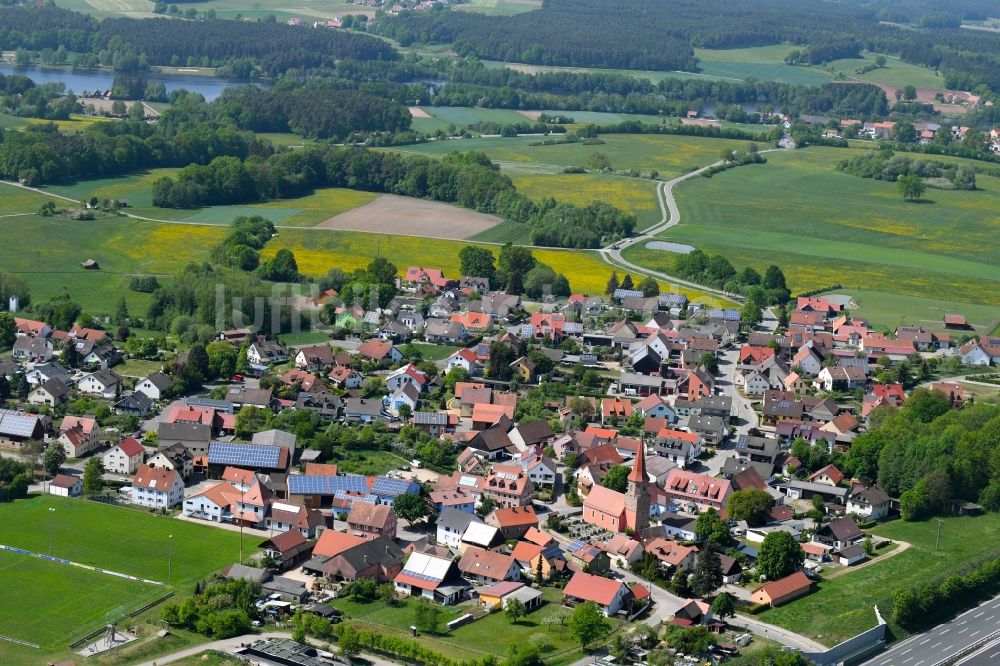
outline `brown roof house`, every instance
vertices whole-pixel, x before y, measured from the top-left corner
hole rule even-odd
[[[790,575],[759,587],[752,592],[752,599],[753,603],[768,605],[774,607],[805,595],[811,590],[812,582],[803,572],[799,571]]]
[[[350,531],[355,535],[367,539],[375,539],[382,536],[387,536],[392,539],[396,538],[397,517],[391,506],[364,502],[355,502],[348,516],[347,521]]]

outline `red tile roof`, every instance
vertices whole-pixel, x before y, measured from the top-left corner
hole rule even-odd
[[[591,601],[601,606],[607,606],[611,604],[623,586],[621,582],[616,580],[581,572],[576,572],[564,589],[564,595],[587,601]]]
[[[144,450],[143,446],[133,437],[127,437],[117,444],[118,447],[126,456],[131,457],[142,453]]]

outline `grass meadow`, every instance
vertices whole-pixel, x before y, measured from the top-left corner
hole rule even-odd
[[[1000,514],[989,513],[976,517],[947,516],[940,519],[942,523],[940,550],[934,550],[938,519],[916,522],[893,521],[872,530],[876,535],[912,544],[910,548],[881,562],[850,572],[831,580],[820,582],[816,592],[780,607],[767,610],[759,616],[761,620],[781,626],[813,638],[827,645],[833,645],[876,624],[872,606],[877,604],[887,621],[891,616],[891,593],[896,588],[917,586],[960,571],[984,557],[996,557],[1000,551]],[[895,639],[905,638],[907,633],[889,621]]]
[[[648,180],[600,174],[531,174],[512,172],[511,177],[518,191],[537,201],[551,195],[564,202],[585,206],[596,200],[610,204],[635,215],[638,223],[637,229],[645,229],[659,222],[662,216],[656,195],[656,183]]]
[[[637,169],[644,172],[656,170],[664,177],[679,175],[718,160],[722,149],[741,150],[747,146],[745,141],[698,137],[663,135],[602,135],[603,145],[587,145],[576,143],[537,146],[540,137],[480,138],[437,141],[407,146],[398,151],[439,157],[452,152],[482,151],[506,170],[556,174],[567,167],[584,167],[593,153],[603,153],[608,157],[613,169]],[[556,191],[550,195],[560,199],[560,193]]]
[[[481,13],[489,15],[506,16],[517,14],[538,9],[541,7],[541,0],[469,0],[469,2],[464,4],[456,5],[455,8],[459,10]]]
[[[783,268],[794,292],[841,283],[843,291],[856,294],[869,317],[878,312],[893,316],[892,321],[876,322],[894,325],[901,314],[915,319],[940,321],[937,308],[964,312],[963,304],[972,304],[967,315],[982,326],[1000,317],[1000,292],[1000,278],[994,240],[1000,230],[1000,179],[979,174],[977,192],[929,189],[924,203],[904,202],[893,183],[850,176],[834,170],[838,160],[860,153],[852,149],[811,148],[799,151],[768,154],[768,164],[735,169],[709,178],[695,178],[676,189],[682,217],[681,224],[663,234],[664,238],[727,256],[736,266],[751,265],[761,269],[774,262]],[[631,259],[657,269],[672,264],[672,254],[639,246],[627,252]],[[919,302],[929,296],[939,299],[937,303]],[[895,304],[888,295],[906,297]]]
[[[0,505],[0,543],[44,554],[51,548],[53,556],[170,584],[185,596],[195,581],[239,559],[239,533],[152,515],[143,511],[77,499],[37,496]],[[0,641],[0,663],[31,663],[31,657],[64,649],[66,645],[126,610],[133,610],[163,594],[168,588],[135,582],[70,566],[9,553],[0,553],[0,574],[8,600],[0,609],[0,633],[43,645],[43,651],[30,650]],[[256,552],[256,539],[248,538],[243,549],[248,557]]]

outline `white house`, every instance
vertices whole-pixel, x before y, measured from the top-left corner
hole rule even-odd
[[[345,366],[337,366],[330,371],[328,377],[337,388],[346,389],[353,389],[360,388],[363,382],[363,376],[357,371]]]
[[[411,413],[416,411],[416,407],[419,400],[419,390],[415,384],[411,383],[406,383],[393,392],[388,398],[388,406],[390,413],[395,416],[399,416],[399,411],[404,405],[409,407]]]
[[[666,399],[662,396],[654,394],[646,397],[634,406],[634,410],[640,411],[647,418],[655,418],[664,419],[671,423],[676,423],[678,419],[678,415]]]
[[[78,477],[68,475],[58,474],[48,483],[48,493],[63,497],[73,497],[82,494],[82,480]]]
[[[121,385],[121,380],[113,371],[107,370],[99,370],[88,375],[81,379],[78,387],[81,392],[96,395],[106,399],[111,399],[115,398]]]
[[[124,439],[105,453],[102,458],[103,466],[106,472],[132,476],[143,462],[145,454],[145,449],[136,439],[129,437]]]
[[[280,341],[266,339],[263,335],[259,337],[249,345],[246,355],[248,361],[253,368],[258,369],[264,369],[272,364],[281,363],[285,362],[289,360],[287,349]]]
[[[887,493],[879,486],[875,484],[866,485],[859,483],[854,485],[847,499],[846,510],[847,514],[855,514],[873,520],[882,520],[888,516],[890,508],[890,499]]]
[[[426,373],[418,369],[412,364],[408,364],[388,374],[385,381],[388,391],[395,392],[407,385],[413,385],[420,393],[429,379]]]
[[[67,388],[62,382],[56,379],[50,379],[42,383],[28,394],[27,403],[34,405],[46,405],[51,407],[55,407],[60,405],[68,400],[69,396]]]
[[[792,360],[792,365],[801,368],[801,374],[815,376],[823,369],[822,360],[816,352],[808,345],[803,345],[794,356]]]
[[[133,504],[153,508],[167,509],[181,503],[183,499],[184,485],[180,475],[173,469],[155,468],[142,464],[132,479],[132,495],[131,500]]]
[[[482,520],[474,513],[452,508],[445,508],[439,515],[436,525],[436,539],[437,543],[457,551],[461,545],[462,539],[470,524],[475,523],[482,524]]]
[[[166,392],[172,384],[171,378],[167,375],[161,372],[154,372],[136,384],[135,391],[143,393],[152,400],[159,400],[164,398]]]
[[[465,370],[470,375],[475,375],[479,369],[479,365],[474,351],[468,348],[461,348],[446,359],[446,372],[459,368]]]
[[[555,464],[545,455],[531,455],[522,458],[521,465],[534,485],[550,488],[554,486],[557,472]]]

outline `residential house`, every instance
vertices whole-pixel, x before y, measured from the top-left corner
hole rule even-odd
[[[390,418],[384,404],[381,400],[373,400],[358,398],[348,398],[345,404],[344,411],[344,417],[346,422],[353,423],[372,423],[378,421],[388,421]]]
[[[571,605],[588,602],[594,602],[606,617],[614,616],[627,607],[629,591],[627,586],[622,582],[617,580],[594,575],[580,571],[575,573],[563,590],[564,604]]]
[[[754,603],[774,607],[795,599],[806,594],[811,590],[812,582],[803,572],[798,571],[790,575],[756,588],[751,595],[751,599]]]
[[[397,517],[391,506],[383,504],[375,504],[364,502],[355,502],[352,507],[347,519],[349,530],[355,535],[370,540],[383,536],[387,536],[392,539],[396,538]]]
[[[112,411],[117,415],[130,415],[140,417],[144,417],[152,410],[153,402],[145,393],[136,391],[123,393],[120,399],[115,402],[112,407]]]
[[[458,563],[458,568],[467,578],[479,585],[486,585],[508,580],[519,581],[521,569],[513,555],[484,549],[470,545],[464,552]]]
[[[808,481],[816,483],[820,483],[836,487],[844,480],[844,474],[834,464],[829,464],[808,477]]]
[[[486,482],[483,493],[485,497],[489,497],[501,508],[530,506],[533,486],[527,475],[519,465],[507,464],[496,464],[491,469],[486,478]]]
[[[498,507],[485,517],[485,523],[498,529],[501,536],[507,540],[522,538],[531,528],[537,528],[539,521],[533,506],[531,504],[522,506]]]
[[[363,382],[363,376],[355,370],[346,366],[336,366],[328,373],[328,378],[335,387],[341,389],[357,389],[361,387]]]
[[[675,541],[657,537],[645,544],[645,552],[657,558],[662,568],[671,574],[677,570],[689,572],[694,570],[698,548],[691,546],[685,546]]]
[[[48,482],[47,491],[50,494],[62,497],[72,497],[79,496],[82,492],[82,479],[76,476],[61,474],[57,474]]]
[[[97,395],[105,399],[113,399],[117,397],[121,389],[121,378],[111,370],[99,370],[82,378],[79,383],[78,387],[81,392],[91,394]]]
[[[48,417],[0,408],[0,446],[19,449],[26,441],[43,439],[49,423]]]
[[[264,527],[269,530],[284,532],[291,530],[296,530],[304,537],[308,539],[314,538],[319,527],[325,523],[321,511],[300,506],[276,501],[271,504],[270,511],[265,519]]]
[[[56,379],[51,379],[43,382],[28,394],[27,403],[34,405],[45,405],[54,408],[69,400],[69,393],[66,385]]]
[[[440,512],[436,525],[436,542],[457,551],[464,535],[470,524],[484,522],[474,513],[452,508],[445,508]]]
[[[514,600],[519,601],[527,612],[542,606],[542,594],[540,590],[529,587],[518,581],[504,581],[478,589],[479,604],[489,609],[504,609]]]
[[[304,347],[300,349],[295,356],[295,366],[301,370],[309,372],[320,372],[335,365],[335,361],[332,348],[327,344]]]
[[[174,470],[183,478],[189,477],[193,472],[193,456],[183,444],[177,443],[166,445],[161,441],[160,445],[152,456],[147,460],[146,465],[154,469]]]
[[[385,537],[369,540],[330,530],[325,530],[313,549],[313,558],[303,565],[303,570],[308,574],[320,576],[332,581],[352,581],[362,578],[372,579],[379,583],[393,581],[403,569],[404,553],[392,539]]]
[[[471,377],[481,373],[482,369],[480,365],[476,354],[472,349],[466,348],[462,348],[451,355],[446,359],[445,372],[449,372],[455,368],[459,368],[466,371]]]
[[[716,478],[677,468],[669,473],[664,486],[663,491],[667,499],[683,506],[693,505],[700,510],[711,508],[720,511],[724,508],[729,496],[732,492],[732,485],[729,480]]]
[[[510,363],[510,367],[523,383],[528,384],[533,384],[536,379],[536,371],[537,367],[534,361],[525,356],[521,356]]]
[[[99,430],[97,421],[92,417],[81,417],[66,415],[60,425],[57,441],[62,445],[68,458],[79,458],[97,448],[100,444],[98,436]]]
[[[891,501],[889,495],[879,485],[872,483],[855,483],[852,488],[847,498],[846,509],[848,513],[857,515],[870,520],[882,520],[889,516]]]
[[[385,398],[389,412],[394,416],[400,416],[401,409],[408,408],[411,414],[415,411],[420,398],[420,392],[416,385],[412,383],[406,383],[398,388]]]
[[[396,591],[406,596],[417,596],[447,605],[458,601],[468,586],[462,581],[455,562],[451,559],[439,557],[425,553],[412,552],[405,566],[393,580]]]
[[[865,534],[851,518],[845,517],[833,521],[817,529],[812,538],[813,542],[831,547],[834,551],[838,551],[853,545],[863,542],[865,538]]]
[[[289,530],[271,537],[262,542],[258,546],[265,556],[278,563],[279,569],[287,569],[309,558],[313,545],[297,530]]]
[[[184,486],[181,475],[172,469],[154,468],[145,464],[141,464],[132,479],[131,503],[142,506],[165,510],[182,503]]]
[[[677,422],[678,416],[673,407],[661,395],[649,395],[634,406],[635,410],[640,412],[648,419],[663,419],[673,424]]]
[[[289,360],[288,351],[284,344],[277,340],[270,340],[263,336],[258,336],[257,339],[251,342],[247,349],[246,356],[251,368],[258,371],[262,371],[273,364],[283,363]]]
[[[397,363],[403,360],[403,355],[395,346],[392,342],[379,340],[374,338],[366,341],[357,347],[357,352],[361,357],[372,361],[379,362]]]
[[[132,437],[126,437],[102,455],[102,461],[104,470],[109,473],[132,476],[144,461],[145,450],[139,441]]]
[[[658,433],[656,438],[653,442],[653,450],[656,455],[664,457],[673,462],[679,467],[684,468],[694,463],[701,454],[704,440],[699,434],[669,429],[663,429]]]
[[[702,414],[689,417],[688,423],[687,427],[691,432],[700,436],[706,445],[713,446],[719,446],[728,436],[728,430],[726,427],[726,421],[717,416],[709,416]]]

